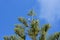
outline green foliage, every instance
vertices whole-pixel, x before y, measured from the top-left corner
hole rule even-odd
[[[6,36],[5,35],[4,40],[9,40],[8,36]]]
[[[19,17],[21,18],[18,18],[21,23],[23,23],[27,28],[28,26],[28,25],[26,21],[23,17]]]
[[[22,25],[18,24],[16,24],[14,30],[16,34],[16,36],[6,36],[5,35],[4,40],[26,40],[26,35],[29,35],[30,36],[32,40],[37,40],[37,36],[40,35],[39,38],[39,40],[47,40],[46,36],[48,31],[50,28],[50,24],[45,24],[41,29],[39,25],[39,20],[37,19],[32,18],[31,22],[29,24],[26,19],[22,17],[20,17],[17,19],[21,22],[19,23],[22,23]],[[60,34],[60,32],[58,32],[54,34],[47,39],[49,40],[59,40]],[[36,15],[33,10],[31,10],[28,15],[29,16],[31,17],[32,15],[34,17]],[[26,28],[29,28],[27,31]],[[26,33],[25,31],[26,29]]]
[[[47,39],[50,40],[59,40],[60,34],[60,32],[56,32],[56,33],[52,35]]]
[[[35,16],[36,14],[35,15],[33,8],[28,14],[28,16]]]
[[[46,40],[46,34],[47,32],[50,27],[50,25],[49,24],[45,24],[41,29],[41,33],[40,40]]]
[[[31,27],[28,32],[29,36],[33,39],[36,38],[37,34],[38,35],[39,30],[38,26],[39,27],[38,23],[39,25],[39,21],[37,20],[32,20],[31,25]]]
[[[14,29],[16,34],[22,38],[23,40],[25,38],[24,31],[24,27],[23,29],[21,25],[16,25],[16,28]]]

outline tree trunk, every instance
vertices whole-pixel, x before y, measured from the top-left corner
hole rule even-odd
[[[34,35],[33,40],[36,40],[36,36],[35,37]]]

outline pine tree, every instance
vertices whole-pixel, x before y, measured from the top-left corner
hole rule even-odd
[[[31,10],[28,15],[28,16],[32,17],[32,21],[31,19],[29,23],[28,20],[22,17],[19,17],[18,19],[21,24],[16,24],[14,30],[16,34],[17,35],[8,36],[6,36],[5,35],[4,40],[26,40],[26,35],[29,35],[30,36],[32,40],[37,40],[37,36],[40,35],[39,38],[39,40],[59,40],[60,36],[60,32],[58,32],[54,34],[51,36],[48,37],[50,38],[46,38],[47,32],[50,28],[50,24],[45,24],[42,28],[38,25],[41,25],[39,24],[39,20],[38,19],[34,19],[34,15],[35,17],[36,15],[33,10]],[[27,30],[25,29],[28,28]],[[25,33],[25,31],[26,31],[26,32]]]

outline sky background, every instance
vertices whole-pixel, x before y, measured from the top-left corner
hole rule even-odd
[[[22,16],[28,18],[30,17],[27,17],[27,12],[28,14],[29,10],[34,9],[34,10],[37,14],[37,17],[40,21],[41,26],[42,25],[48,23],[50,23],[51,27],[51,28],[48,32],[48,34],[51,34],[55,32],[60,32],[60,0],[0,0],[0,40],[3,40],[3,36],[7,35],[7,36],[15,34],[14,33],[14,29],[15,25],[14,27],[15,24],[19,24],[18,17]],[[27,37],[27,40],[29,39],[28,35]]]

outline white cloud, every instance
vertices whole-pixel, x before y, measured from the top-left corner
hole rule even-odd
[[[59,21],[56,21],[60,19],[60,0],[38,0],[39,4],[40,2],[40,7],[41,7],[40,11],[41,15],[40,13],[40,18],[43,18],[47,21],[52,24],[57,24],[55,23]]]
[[[38,0],[38,1],[40,5],[40,16],[39,14],[40,18],[40,19],[44,19],[46,21],[52,25],[50,26],[52,26],[50,30],[51,32],[49,33],[51,33],[53,29],[54,31],[52,32],[55,32],[60,31],[60,0]]]

